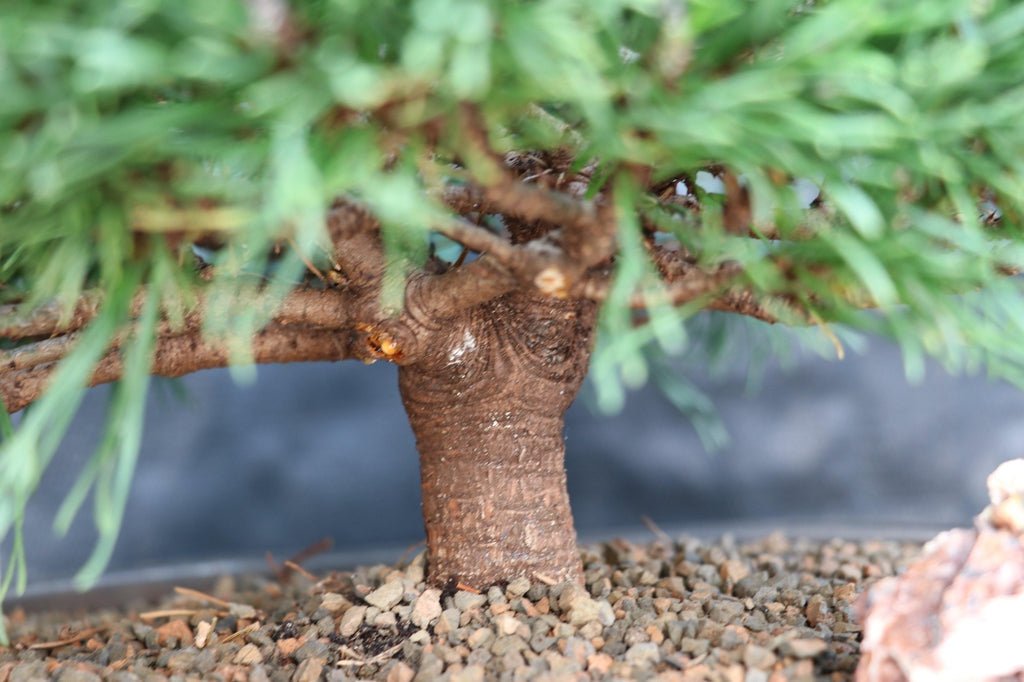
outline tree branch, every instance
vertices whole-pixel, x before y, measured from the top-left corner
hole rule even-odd
[[[86,291],[70,309],[55,301],[47,303],[25,316],[20,314],[18,305],[0,305],[0,339],[25,339],[65,334],[82,329],[98,314],[103,298],[102,293],[97,291]],[[299,288],[289,293],[282,302],[276,319],[282,324],[299,324],[328,329],[338,329],[348,326],[347,312],[351,307],[351,295],[341,290],[327,289]],[[201,299],[199,305],[193,310],[186,314],[185,325],[190,324],[190,319],[200,317],[204,314],[205,304]],[[133,318],[140,311],[145,292],[141,291],[132,299],[131,312]],[[0,368],[4,365],[5,354],[0,353]]]
[[[272,323],[256,334],[252,341],[253,361],[259,364],[310,361],[341,360],[351,356],[347,338],[335,331],[303,326]],[[209,368],[224,367],[229,364],[230,354],[224,342],[203,339],[199,330],[156,339],[151,374],[159,376],[176,377]],[[58,364],[51,362],[23,369],[0,372],[0,396],[9,412],[17,412],[41,396]],[[120,350],[115,348],[107,352],[97,365],[89,382],[89,387],[114,381],[122,377],[123,363]]]
[[[497,212],[513,216],[526,221],[541,221],[561,227],[563,231],[563,244],[569,261],[575,263],[580,273],[612,256],[615,249],[615,222],[611,218],[609,208],[563,193],[527,184],[508,172],[504,164],[487,140],[486,126],[478,109],[466,103],[462,108],[464,125],[461,131],[469,143],[469,150],[477,170],[478,181],[483,185],[483,197]]]
[[[518,278],[488,254],[467,264],[455,267],[440,275],[428,275],[410,280],[407,297],[407,312],[425,326],[437,326],[437,320],[442,320],[503,295],[520,285]]]
[[[334,247],[332,257],[350,286],[362,289],[378,286],[385,269],[385,257],[381,241],[379,221],[364,207],[348,199],[337,199],[328,213],[327,230]]]

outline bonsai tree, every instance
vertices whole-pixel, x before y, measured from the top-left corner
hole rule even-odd
[[[784,0],[544,2],[253,0],[215,3],[12,0],[0,16],[0,395],[9,414],[0,451],[0,537],[12,533],[5,584],[24,577],[19,531],[23,510],[89,385],[113,383],[105,438],[57,515],[63,531],[92,491],[100,541],[79,578],[86,584],[99,574],[111,553],[130,485],[150,375],[174,377],[213,367],[304,361],[393,361],[420,455],[430,580],[484,586],[521,575],[579,581],[581,574],[563,469],[563,415],[590,369],[601,406],[613,410],[647,375],[649,349],[677,352],[687,345],[687,319],[708,310],[807,327],[836,342],[845,327],[887,334],[901,342],[911,376],[930,353],[955,370],[988,369],[1020,382],[1024,301],[1015,273],[1024,260],[1024,90],[1024,6],[1006,0],[891,3],[878,0]]]

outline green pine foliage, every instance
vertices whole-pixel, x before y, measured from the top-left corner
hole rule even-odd
[[[891,335],[902,345],[909,375],[918,375],[928,354],[959,372],[982,368],[1024,385],[1024,300],[1015,271],[1024,264],[1024,5],[1007,0],[938,0],[916,3],[885,0],[545,0],[518,2],[459,0],[224,0],[6,0],[0,16],[0,297],[10,321],[54,302],[68,312],[82,294],[101,296],[100,313],[83,332],[44,396],[13,423],[0,409],[0,538],[13,538],[0,591],[25,584],[20,527],[24,507],[67,428],[94,365],[117,334],[124,334],[125,375],[113,390],[105,438],[56,519],[63,532],[91,492],[100,544],[78,578],[86,586],[100,574],[114,545],[137,453],[154,333],[159,320],[179,321],[197,296],[191,237],[214,234],[220,239],[207,333],[232,339],[238,367],[247,365],[247,339],[304,271],[303,260],[326,263],[325,208],[340,194],[363,201],[380,218],[393,270],[424,261],[430,232],[449,217],[434,191],[439,184],[472,180],[472,171],[452,164],[467,152],[456,112],[462,101],[480,106],[499,150],[569,150],[579,166],[598,161],[591,193],[612,190],[619,233],[615,283],[602,313],[592,372],[601,406],[613,410],[648,374],[648,348],[675,353],[688,345],[686,319],[700,309],[700,301],[677,310],[666,304],[641,242],[641,225],[654,224],[709,265],[733,260],[743,266],[742,282],[757,294],[788,297],[828,334],[832,325]],[[658,202],[622,167],[649,167],[655,181],[689,177],[716,164],[742,176],[752,200],[754,238],[723,229],[723,197],[695,188],[700,214]],[[823,188],[821,208],[808,212],[790,183],[808,178]],[[648,323],[637,326],[627,300],[637,290],[649,294]],[[401,303],[401,278],[394,276],[384,304]],[[131,307],[141,284],[147,292],[140,311]],[[288,15],[281,26],[266,18],[277,8]],[[20,342],[0,339],[0,353],[14,351]],[[281,258],[269,259],[281,242],[292,245]]]

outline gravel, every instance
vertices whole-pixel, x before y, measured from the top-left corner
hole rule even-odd
[[[585,585],[551,585],[521,578],[480,591],[425,586],[423,554],[401,567],[376,566],[314,578],[296,574],[283,583],[265,577],[226,578],[209,594],[181,589],[155,604],[80,614],[10,612],[9,626],[14,646],[0,649],[0,682],[52,679],[68,682],[89,682],[100,679],[139,682],[208,680],[295,681],[378,679],[388,682],[506,680],[646,679],[673,681],[780,682],[784,680],[850,680],[859,658],[860,628],[852,616],[852,604],[870,582],[898,571],[919,554],[920,545],[882,541],[859,542],[791,540],[779,534],[743,544],[726,537],[714,543],[689,538],[640,546],[621,540],[583,549]]]

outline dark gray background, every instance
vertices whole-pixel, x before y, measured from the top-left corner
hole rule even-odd
[[[708,454],[689,423],[653,388],[633,392],[621,414],[605,418],[580,401],[569,412],[567,430],[569,485],[580,534],[594,539],[639,528],[644,515],[673,532],[714,521],[727,528],[755,521],[786,527],[807,519],[883,529],[916,524],[931,527],[966,524],[984,504],[984,478],[999,462],[1024,452],[1024,394],[1013,387],[976,378],[952,378],[933,366],[919,385],[907,384],[897,348],[877,339],[861,354],[830,362],[802,355],[790,371],[769,367],[758,392],[749,395],[742,367],[717,380],[696,374],[714,401],[733,441],[724,450]],[[125,523],[111,569],[125,569],[203,559],[260,559],[268,549],[281,558],[328,535],[344,551],[404,546],[422,539],[416,452],[398,397],[394,367],[345,363],[261,367],[254,383],[238,386],[226,371],[205,372],[183,380],[188,396],[184,402],[162,389],[150,397],[145,439]],[[71,576],[87,555],[93,538],[88,506],[69,538],[57,540],[51,530],[54,510],[86,459],[102,423],[105,389],[93,390],[27,514],[30,575],[35,582]]]

